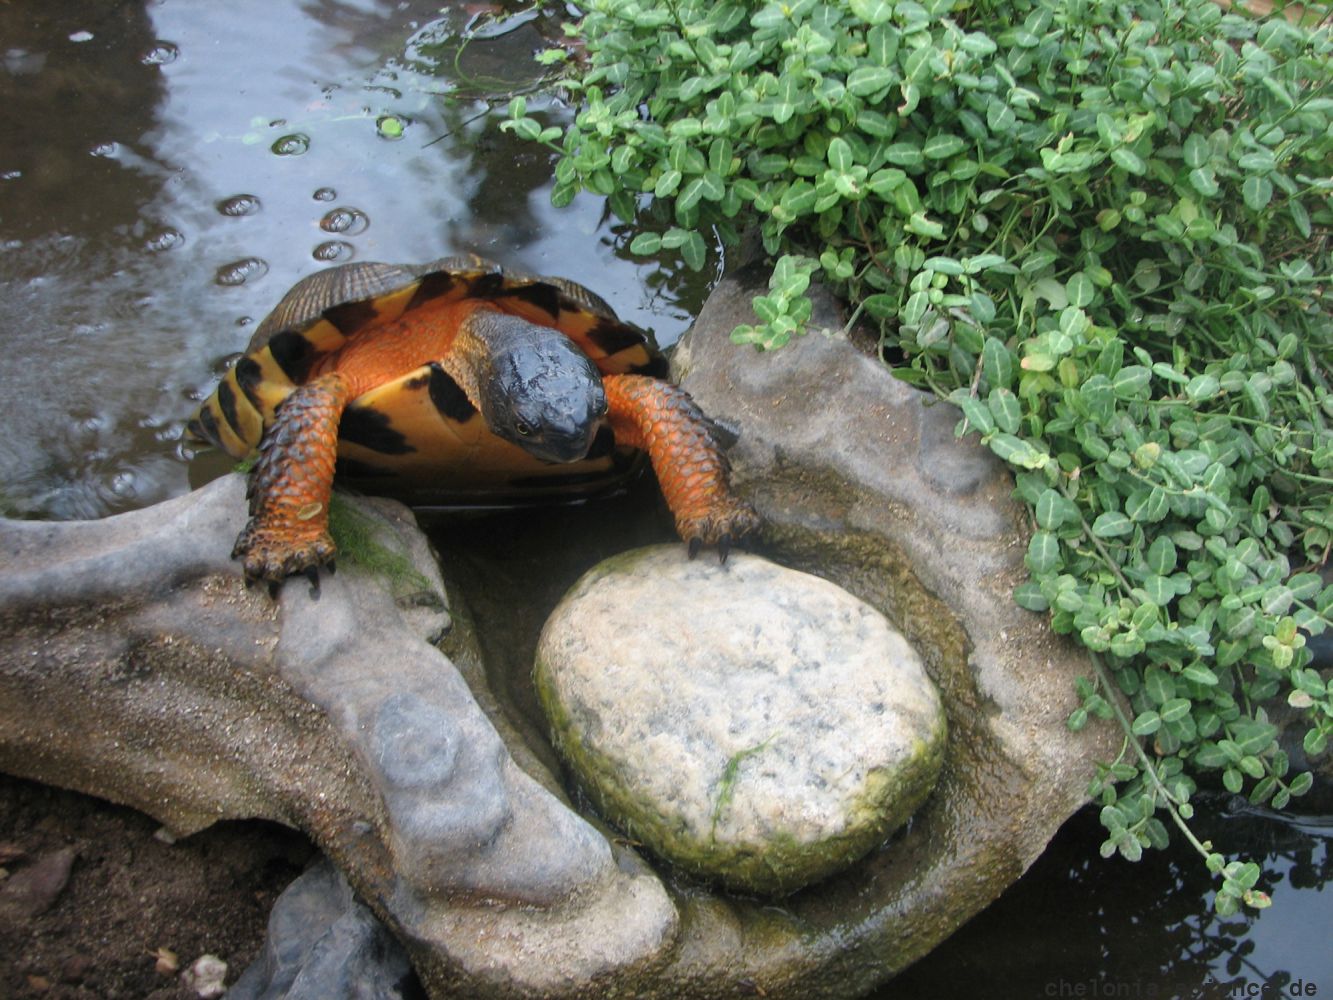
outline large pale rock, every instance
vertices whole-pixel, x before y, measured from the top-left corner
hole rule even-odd
[[[742,892],[785,894],[847,867],[901,825],[929,794],[944,756],[944,711],[919,657],[879,612],[830,582],[741,552],[723,566],[710,559],[688,560],[680,544],[637,550],[604,562],[585,575],[554,610],[538,643],[535,680],[556,744],[604,814],[635,840],[682,868]]]

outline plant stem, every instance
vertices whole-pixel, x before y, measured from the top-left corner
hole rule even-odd
[[[1137,737],[1133,735],[1131,723],[1122,708],[1119,699],[1112,688],[1099,654],[1090,652],[1094,670],[1121,727],[1141,764],[1141,769],[1155,789],[1167,803],[1166,808],[1174,823],[1200,855],[1207,859],[1211,853],[1194,834],[1178,811],[1176,799],[1161,781],[1152,762],[1145,753]]]

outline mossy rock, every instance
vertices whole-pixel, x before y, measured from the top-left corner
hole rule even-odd
[[[741,553],[723,567],[711,560],[688,561],[679,545],[636,550],[595,567],[566,596],[545,626],[536,659],[536,685],[557,748],[606,818],[661,857],[695,875],[747,894],[784,895],[845,868],[885,840],[927,798],[942,765],[947,727],[940,700],[917,654],[879,612],[830,582]]]

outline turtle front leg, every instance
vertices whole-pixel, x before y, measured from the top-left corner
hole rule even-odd
[[[647,451],[667,503],[674,516],[678,533],[687,544],[691,559],[703,545],[716,545],[724,562],[731,545],[758,529],[762,521],[752,507],[733,492],[729,480],[729,463],[710,430],[707,419],[683,388],[649,377],[636,375],[606,375],[603,380],[608,400],[608,416],[617,442]]]
[[[248,493],[250,520],[238,537],[232,555],[241,559],[247,585],[256,580],[267,580],[273,593],[287,576],[303,572],[311,581],[312,593],[318,594],[318,566],[332,563],[336,548],[328,532],[328,510],[336,461],[338,426],[351,391],[345,378],[334,371],[298,387],[280,406],[260,445],[260,455],[249,475]]]

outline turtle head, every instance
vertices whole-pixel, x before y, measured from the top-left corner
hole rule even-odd
[[[600,373],[590,359],[560,332],[515,320],[526,328],[521,336],[505,336],[492,343],[490,374],[481,385],[481,410],[493,433],[544,461],[556,463],[574,462],[586,456],[607,415],[607,400]]]

